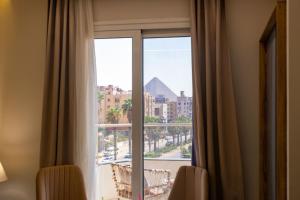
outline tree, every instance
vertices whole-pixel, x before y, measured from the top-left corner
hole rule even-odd
[[[121,109],[117,107],[115,108],[111,108],[108,112],[106,118],[107,121],[113,124],[118,124],[119,122],[119,120],[121,116]],[[116,161],[117,157],[117,139],[116,128],[113,128],[114,140],[114,158]]]
[[[104,95],[99,91],[97,91],[97,100],[100,106],[102,100],[104,99]]]
[[[123,114],[127,116],[127,119],[130,124],[132,123],[132,99],[126,99],[123,104],[122,106]],[[131,127],[129,127],[128,130],[128,135],[129,153],[131,153],[132,149],[131,140],[132,130],[131,132]]]
[[[98,109],[98,123],[100,123],[100,118],[99,117],[101,113],[101,102],[102,102],[104,98],[104,94],[102,93],[98,90],[97,91],[97,95]]]
[[[187,134],[189,133],[190,129],[191,128],[185,127],[179,127],[179,130],[178,137],[182,137],[179,135],[182,133],[184,134],[185,142],[186,144],[187,140]],[[177,123],[190,123],[192,122],[190,118],[183,116],[178,117],[175,121]]]
[[[107,113],[106,120],[111,123],[114,124],[120,123],[119,122],[119,120],[121,116],[121,109],[117,107],[115,108],[111,108]]]
[[[167,131],[168,129],[168,134],[172,136],[173,145],[175,145],[175,139],[177,135],[178,131],[179,133],[179,128],[174,126],[172,126],[168,127]]]
[[[132,99],[126,99],[123,104],[122,106],[123,114],[126,115],[127,115],[128,122],[131,123],[132,121]]]
[[[103,140],[104,135],[100,136],[99,133],[102,133],[100,132],[104,133],[105,131],[105,129],[98,127],[98,149],[99,152],[103,150],[104,149],[104,145]],[[101,112],[100,108],[102,100],[104,99],[104,95],[98,90],[97,89],[97,94],[98,110],[98,117],[100,116],[100,112]],[[100,123],[100,119],[99,118],[97,119],[98,123]]]
[[[145,127],[145,132],[148,139],[149,151],[150,153],[151,149],[151,141],[155,142],[154,143],[154,151],[157,151],[157,142],[160,138],[162,132],[162,128],[160,127]],[[160,121],[160,119],[156,117],[152,117],[146,116],[144,118],[144,123],[159,123]]]
[[[151,150],[151,143],[152,135],[152,131],[151,127],[146,127],[145,125],[144,129],[145,135],[147,137],[148,143],[148,147],[150,153]],[[153,123],[158,119],[153,117],[147,116],[145,116],[144,119],[144,123]]]
[[[175,145],[175,139],[177,136],[177,145],[180,145],[182,142],[182,135],[180,134],[184,134],[185,142],[186,144],[187,140],[187,134],[189,133],[190,129],[190,128],[182,126],[180,126],[180,123],[190,123],[192,122],[191,119],[184,116],[180,116],[173,122],[179,125],[173,126],[168,127],[168,134],[172,136],[173,140],[173,144]]]

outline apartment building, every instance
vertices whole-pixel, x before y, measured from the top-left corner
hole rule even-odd
[[[181,91],[179,97],[177,97],[177,116],[179,117],[181,116],[186,117],[192,119],[192,97],[189,97],[185,96],[184,91]]]
[[[117,108],[121,109],[120,114],[119,123],[128,123],[128,121],[126,113],[123,113],[122,106],[125,102],[125,100],[130,99],[131,99],[131,91],[125,91],[118,87],[114,87],[113,85],[109,85],[107,86],[102,86],[98,87],[98,95],[100,92],[100,98],[98,98],[98,123],[109,123],[107,120],[107,115],[109,111],[113,108]],[[100,121],[103,120],[105,121]]]

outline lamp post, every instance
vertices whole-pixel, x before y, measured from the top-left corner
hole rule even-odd
[[[7,180],[7,177],[3,167],[0,161],[0,182],[3,182]]]

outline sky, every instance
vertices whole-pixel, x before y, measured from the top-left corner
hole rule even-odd
[[[157,77],[179,96],[180,91],[185,91],[186,96],[192,96],[191,47],[191,41],[190,37],[174,37],[172,38],[154,38],[144,39],[143,44],[143,50],[144,84],[147,84],[152,78]],[[112,85],[117,86],[125,90],[131,90],[132,86],[132,38],[118,38],[116,39],[96,39],[95,41],[97,76],[97,85]]]

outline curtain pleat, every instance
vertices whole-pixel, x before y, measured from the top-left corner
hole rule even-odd
[[[56,165],[75,164],[79,166],[83,172],[84,177],[89,199],[93,199],[93,193],[96,161],[95,162],[97,136],[96,127],[96,74],[94,56],[92,0],[48,0],[48,15],[46,61],[43,114],[42,131],[40,154],[40,166],[43,167]]]
[[[244,200],[244,195],[243,180],[241,158],[235,103],[228,43],[226,34],[225,11],[225,7],[224,0],[191,0],[192,41],[193,63],[193,87],[194,125],[195,161],[196,165],[207,170],[209,175],[209,199],[214,200]]]

